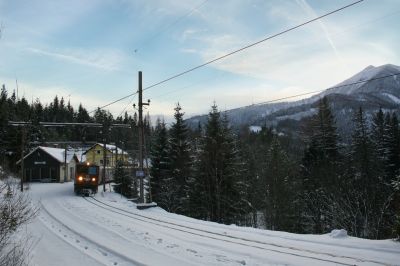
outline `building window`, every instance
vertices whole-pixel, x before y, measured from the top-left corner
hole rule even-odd
[[[99,150],[97,150],[97,154],[100,154],[101,151]]]
[[[100,164],[103,164],[103,160],[100,160]]]

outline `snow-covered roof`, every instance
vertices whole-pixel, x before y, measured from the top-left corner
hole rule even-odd
[[[50,147],[38,146],[24,157],[24,159],[28,157],[37,150],[39,149],[45,152],[61,163],[64,163],[64,157],[65,149],[55,148]],[[69,162],[72,160],[75,154],[75,152],[73,151],[68,151],[67,149],[67,154],[66,161]],[[21,160],[20,160],[16,162],[19,164]]]
[[[47,153],[60,162],[63,163],[65,158],[64,159],[65,153],[65,149],[55,148],[39,146],[38,148],[39,148]],[[71,161],[75,153],[72,151],[68,151],[67,149],[67,153],[66,160],[67,162]]]
[[[107,144],[106,143],[106,148],[109,152],[113,153],[117,153],[116,152],[117,149],[119,155],[120,154],[128,155],[128,153],[115,145]],[[102,146],[100,147],[104,147],[103,143],[96,143],[85,152],[83,153],[85,154],[90,150],[97,145]]]

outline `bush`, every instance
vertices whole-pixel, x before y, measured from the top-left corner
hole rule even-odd
[[[29,264],[27,263],[30,248],[27,236],[17,237],[16,234],[21,226],[28,223],[36,216],[38,209],[32,206],[30,198],[26,194],[20,193],[18,183],[15,179],[10,178],[4,179],[4,173],[0,181],[0,266],[20,266]]]

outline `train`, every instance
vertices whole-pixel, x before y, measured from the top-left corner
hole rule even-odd
[[[93,164],[87,163],[80,163],[76,165],[74,185],[74,191],[77,195],[81,195],[88,196],[91,194],[96,194],[98,190],[99,180],[99,166]]]

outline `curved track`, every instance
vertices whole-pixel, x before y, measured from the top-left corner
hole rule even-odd
[[[90,254],[88,251],[88,246],[96,247],[98,251],[109,258],[107,262],[98,262],[105,265],[111,264],[114,265],[135,265],[142,266],[146,265],[138,261],[126,256],[123,254],[107,247],[96,241],[84,235],[70,227],[65,223],[52,214],[46,208],[41,202],[40,204],[40,208],[45,214],[47,216],[52,220],[52,223],[56,223],[60,229],[59,230],[60,232],[64,231],[64,237],[67,237],[67,235],[73,235],[75,239],[81,239],[75,241],[79,244],[82,240],[85,241],[84,247],[80,249],[86,253],[90,256]],[[79,249],[76,245],[70,244],[78,249]],[[110,258],[114,258],[113,260]]]
[[[373,260],[364,259],[348,256],[339,256],[334,254],[323,252],[318,252],[311,250],[282,245],[261,241],[248,239],[241,237],[214,232],[189,226],[166,221],[132,212],[110,205],[93,197],[85,198],[86,201],[98,207],[117,214],[146,223],[150,223],[158,226],[201,237],[230,243],[247,247],[254,248],[287,255],[328,263],[343,265],[356,265],[360,264],[389,265],[385,263]],[[304,255],[305,252],[311,255]]]

